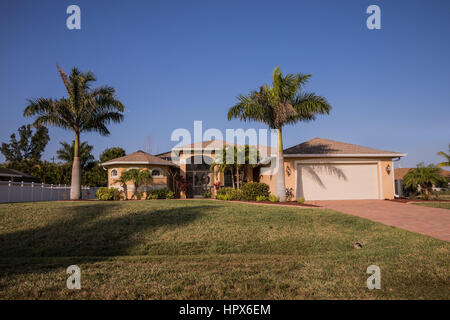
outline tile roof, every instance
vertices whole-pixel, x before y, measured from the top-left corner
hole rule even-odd
[[[120,163],[127,164],[125,163],[134,164],[154,164],[158,165],[177,166],[177,165],[170,161],[168,161],[140,150],[137,151],[125,156],[113,159],[101,164],[104,166]]]
[[[313,139],[289,148],[284,150],[285,155],[303,154],[308,155],[367,155],[380,155],[405,156],[405,154],[390,151],[371,148],[357,145],[343,142],[320,138],[313,138]]]
[[[394,179],[398,180],[402,180],[407,173],[412,169],[415,169],[413,168],[396,168],[398,169],[394,169]],[[441,171],[441,175],[447,178],[450,178],[450,171],[444,169],[440,169]]]

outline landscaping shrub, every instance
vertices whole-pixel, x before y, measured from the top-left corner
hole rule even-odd
[[[230,187],[224,187],[220,188],[217,192],[217,195],[227,195],[225,194],[232,192],[230,191],[234,191],[234,189]]]
[[[163,189],[156,189],[152,190],[147,193],[147,199],[172,199],[174,198],[174,194],[170,189],[166,188],[161,188]]]
[[[243,195],[241,190],[236,190],[232,188],[227,187],[225,188],[220,188],[216,196],[216,199],[223,200],[241,200],[243,199]]]
[[[112,188],[102,187],[97,190],[96,195],[97,199],[106,201],[109,200],[119,200],[120,198],[120,190],[116,189],[118,188]]]
[[[257,202],[262,202],[267,200],[267,197],[265,196],[257,196],[256,199]]]
[[[303,197],[299,197],[297,200],[298,204],[303,204],[305,202],[305,198]]]
[[[241,189],[242,193],[242,199],[244,200],[251,201],[255,201],[259,195],[260,196],[269,197],[269,187],[267,184],[263,183],[254,182],[250,182],[245,184],[244,184]]]
[[[139,191],[138,193],[137,191],[135,195],[137,200],[141,200],[143,196],[143,192]]]
[[[269,201],[272,202],[279,202],[279,200],[277,196],[275,195],[270,195],[269,197]]]
[[[205,198],[211,198],[212,196],[211,191],[209,190],[205,190],[207,191],[204,191],[202,195],[204,199]]]

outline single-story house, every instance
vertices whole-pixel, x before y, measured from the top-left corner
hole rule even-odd
[[[284,169],[286,188],[292,189],[295,198],[303,197],[307,200],[377,199],[394,199],[394,178],[393,161],[407,155],[402,153],[376,149],[320,138],[315,138],[284,150],[285,164]],[[131,168],[144,168],[158,171],[154,178],[161,176],[160,180],[155,179],[150,188],[166,186],[173,189],[174,181],[166,178],[166,173],[175,174],[179,169],[178,174],[185,177],[190,186],[191,196],[197,196],[209,188],[213,190],[213,186],[216,182],[222,186],[231,186],[233,177],[230,172],[220,172],[216,167],[214,172],[210,172],[210,164],[214,161],[216,151],[224,147],[227,143],[220,140],[211,140],[176,148],[171,151],[154,156],[141,151],[103,163],[104,167],[108,169],[108,186],[119,187],[115,181],[120,175],[122,171]],[[263,159],[257,166],[247,166],[242,177],[242,182],[252,181],[263,182],[269,185],[271,192],[275,192],[276,171],[274,167],[276,152],[272,147],[258,146],[259,153]]]
[[[13,181],[34,182],[39,182],[39,179],[35,177],[17,170],[8,168],[0,168],[0,181]]]
[[[408,192],[404,189],[403,179],[406,174],[411,170],[415,168],[398,168],[394,170],[395,188],[395,194],[400,197],[404,197],[408,196]],[[449,188],[450,186],[450,171],[444,169],[440,169],[440,171],[441,175],[449,180]],[[444,189],[433,186],[433,190],[438,191],[442,189]]]

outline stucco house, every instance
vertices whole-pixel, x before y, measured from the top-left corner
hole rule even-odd
[[[395,184],[395,194],[399,197],[405,197],[409,196],[409,191],[405,190],[403,180],[404,176],[411,170],[415,168],[398,168],[394,170]],[[440,169],[440,172],[443,177],[447,178],[448,182],[448,187],[446,188],[433,186],[433,190],[435,191],[439,191],[444,190],[450,188],[450,171],[444,169]]]
[[[307,200],[379,199],[394,199],[394,170],[393,162],[406,154],[372,148],[320,138],[315,138],[284,150],[285,164],[284,170],[286,184],[286,188],[292,188],[295,198],[303,197]],[[108,170],[108,186],[119,187],[114,181],[119,177],[122,171],[131,168],[145,168],[149,170],[156,170],[153,184],[146,188],[174,187],[174,180],[167,177],[177,174],[185,177],[191,188],[191,196],[201,195],[203,191],[209,189],[213,190],[213,184],[218,183],[222,186],[232,186],[232,177],[230,172],[221,173],[217,168],[211,173],[209,167],[215,157],[215,153],[229,143],[219,140],[212,140],[176,148],[169,152],[159,154],[154,156],[141,151],[103,163],[104,167]],[[276,169],[273,164],[277,152],[272,148],[264,146],[257,146],[262,160],[255,166],[247,166],[242,177],[242,182],[255,181],[269,184],[271,192],[275,192]]]

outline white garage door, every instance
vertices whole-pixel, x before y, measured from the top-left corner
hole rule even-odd
[[[330,163],[328,164],[299,164],[297,168],[297,189],[298,195],[303,197],[307,200],[334,200],[357,199],[378,199],[377,163],[359,164],[336,164]]]

